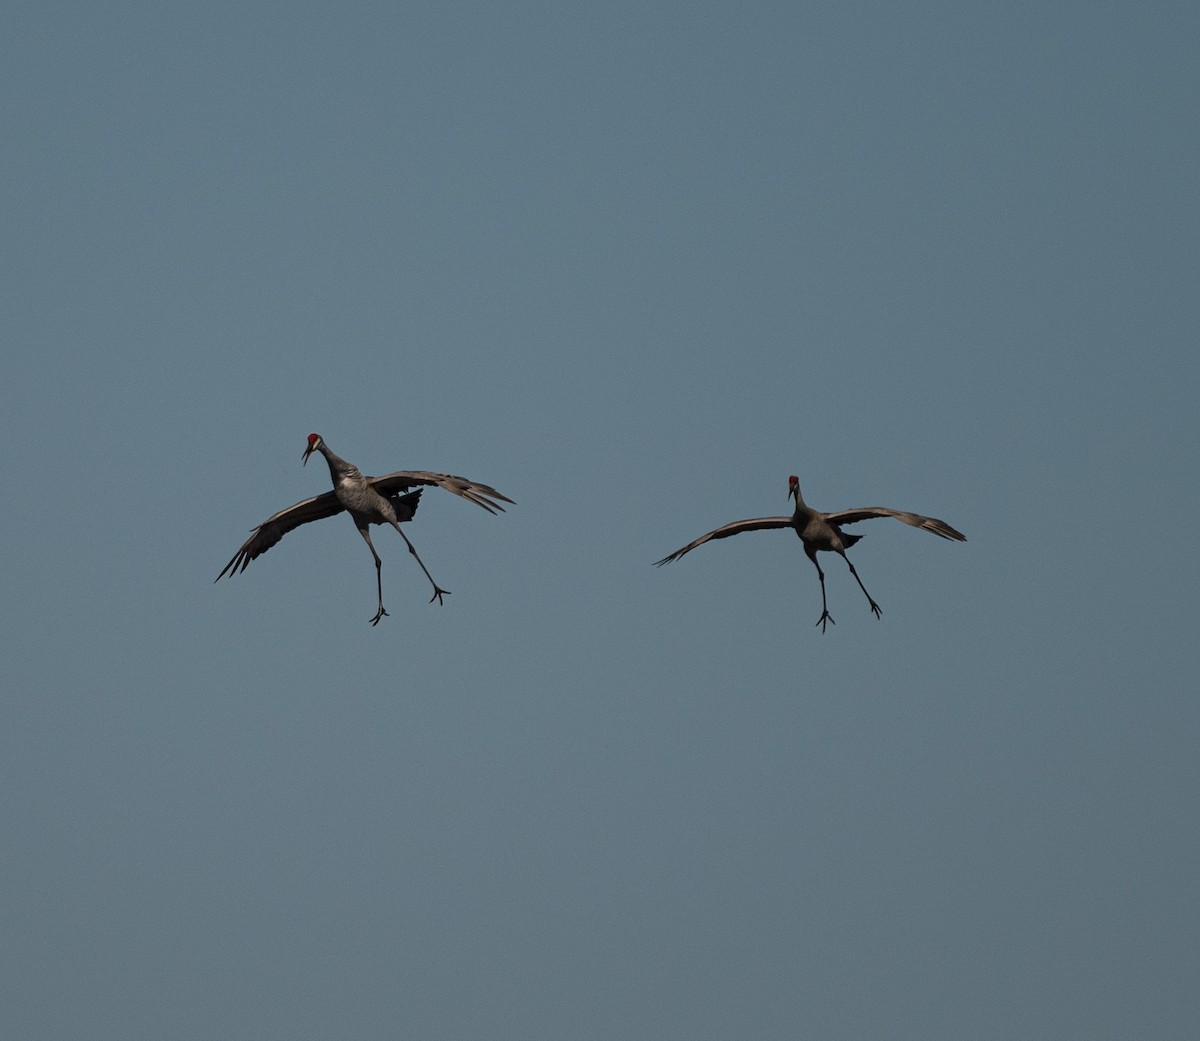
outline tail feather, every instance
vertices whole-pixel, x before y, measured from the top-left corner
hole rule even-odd
[[[398,521],[403,523],[412,520],[415,515],[423,489],[419,488],[414,491],[403,495],[396,495],[388,496],[388,500],[393,507]]]

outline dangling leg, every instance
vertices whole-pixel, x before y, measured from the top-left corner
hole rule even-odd
[[[821,626],[823,634],[826,630],[826,623],[836,624],[834,620],[828,612],[826,602],[825,576],[817,560],[816,551],[810,548],[806,544],[805,551],[811,561],[818,572],[820,582],[822,598],[822,614],[816,625]]]
[[[382,601],[381,578],[381,561],[373,545],[367,525],[358,528],[359,533],[365,540],[372,554],[375,564],[377,575],[378,609],[376,614],[371,620],[372,626],[377,625],[381,618],[388,614],[383,605]]]
[[[433,579],[431,575],[421,560],[417,552],[412,544],[407,538],[397,523],[393,523],[393,526],[405,542],[411,555],[413,555],[419,565],[433,587],[434,591],[430,604],[436,599],[440,604],[444,604],[443,595],[449,595],[449,591],[441,589]]]
[[[851,573],[858,583],[864,594],[866,595],[870,605],[870,609],[878,619],[881,617],[881,609],[877,603],[873,600],[860,579],[855,568],[843,551],[839,551],[849,567]]]

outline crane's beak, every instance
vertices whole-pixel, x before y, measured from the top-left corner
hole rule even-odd
[[[310,443],[306,448],[303,454],[302,461],[302,465],[306,465],[308,457],[313,453],[314,449]]]

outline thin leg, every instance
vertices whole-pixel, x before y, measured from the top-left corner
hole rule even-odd
[[[826,623],[836,624],[834,620],[827,610],[825,582],[825,576],[818,562],[814,551],[810,551],[806,545],[806,552],[814,566],[817,570],[820,582],[822,601],[822,614],[816,624],[821,627],[823,634],[826,630]]]
[[[878,619],[881,617],[881,609],[877,603],[873,600],[861,581],[855,568],[843,551],[841,554],[849,567],[851,573],[867,598],[870,605],[870,609]]]
[[[405,542],[411,555],[414,557],[433,587],[434,593],[431,597],[430,604],[436,599],[440,604],[444,604],[443,595],[449,595],[449,591],[440,588],[434,580],[426,567],[421,560],[414,547],[397,523],[392,524]]]
[[[381,562],[371,540],[368,528],[360,526],[359,532],[366,542],[372,554],[375,564],[377,575],[378,609],[370,624],[373,626],[377,625],[381,618],[388,615],[383,605],[381,583]]]

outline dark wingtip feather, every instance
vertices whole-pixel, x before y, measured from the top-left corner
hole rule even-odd
[[[931,527],[929,530],[943,538],[950,540],[966,542],[967,538],[963,534],[944,522],[938,521],[936,527]]]

